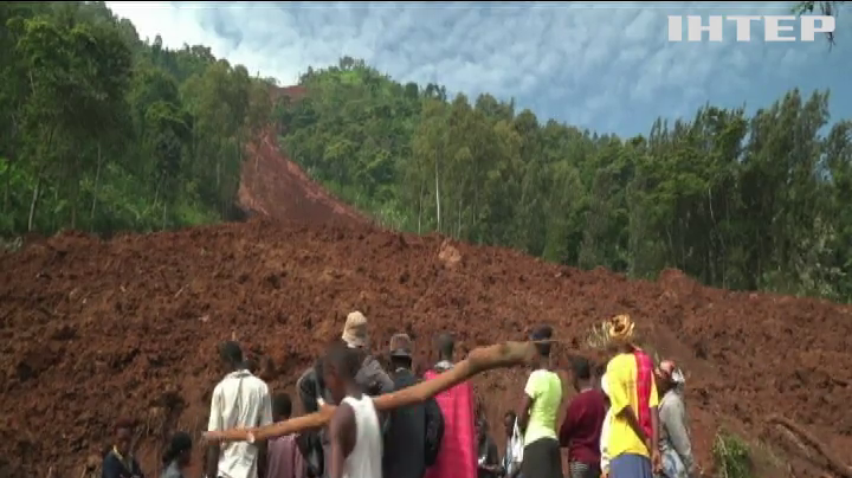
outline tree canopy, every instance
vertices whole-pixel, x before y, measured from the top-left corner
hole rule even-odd
[[[145,231],[211,222],[234,216],[236,195],[244,146],[256,129],[268,122],[271,108],[267,82],[250,78],[246,69],[215,58],[207,47],[193,46],[174,51],[163,48],[159,36],[150,44],[141,42],[131,22],[117,19],[102,2],[3,2],[0,6],[0,183],[0,234],[7,235],[30,231],[48,233],[67,227],[105,233],[121,230]]]
[[[303,100],[280,105],[275,112],[286,132],[282,141],[295,161],[345,200],[373,214],[388,226],[423,233],[435,231],[472,242],[513,247],[549,260],[585,268],[602,266],[640,278],[651,278],[665,268],[677,268],[707,284],[734,289],[761,289],[842,299],[852,298],[852,134],[852,122],[840,121],[829,128],[828,92],[816,92],[806,97],[796,90],[750,116],[742,109],[727,109],[706,105],[694,117],[670,123],[658,120],[646,136],[627,138],[592,133],[551,121],[542,122],[529,110],[517,112],[513,102],[499,101],[486,93],[472,101],[462,94],[448,100],[445,88],[435,85],[400,84],[358,61],[345,57],[338,66],[307,72],[300,81],[310,94]]]
[[[215,58],[205,46],[166,49],[159,38],[143,43],[130,22],[117,19],[102,2],[3,2],[0,13],[0,236],[73,228],[106,234],[121,230],[147,231],[228,220],[238,213],[235,202],[246,143],[271,121],[280,123],[284,148],[309,174],[343,198],[391,227],[421,233],[438,232],[472,242],[512,247],[554,262],[588,268],[602,266],[642,279],[673,266],[710,285],[747,290],[759,289],[852,300],[852,122],[839,120],[829,127],[828,91],[802,95],[797,89],[755,113],[706,105],[689,118],[670,123],[658,119],[646,135],[629,138],[591,132],[548,120],[486,94],[470,99],[461,94],[451,99],[442,85],[401,84],[356,59],[345,57],[335,67],[309,71],[300,79],[308,94],[305,98],[271,105],[269,90],[275,81],[250,77],[246,69]]]
[[[815,10],[824,15],[836,16],[845,2],[846,1],[804,1],[796,4],[793,9],[793,13],[800,14],[813,13]],[[833,46],[835,42],[836,32],[830,32],[826,34],[828,42]]]

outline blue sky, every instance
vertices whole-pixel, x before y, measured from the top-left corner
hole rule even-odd
[[[823,37],[814,42],[764,43],[762,26],[754,23],[751,43],[736,42],[733,22],[726,22],[725,39],[720,43],[668,43],[667,15],[789,14],[793,2],[727,3],[701,2],[654,2],[440,3],[389,2],[373,3],[263,3],[105,2],[118,15],[132,20],[142,38],[160,35],[167,47],[181,47],[184,43],[209,45],[215,55],[246,66],[250,72],[277,78],[283,86],[295,83],[308,66],[320,67],[336,64],[343,55],[359,58],[399,81],[435,82],[472,97],[484,91],[504,100],[514,97],[519,108],[531,108],[543,122],[551,118],[584,128],[627,135],[647,133],[655,118],[691,117],[705,103],[728,107],[745,106],[750,109],[767,106],[795,86],[808,93],[816,89],[831,89],[832,120],[852,118],[852,8],[842,9],[837,20],[837,45],[830,51]]]

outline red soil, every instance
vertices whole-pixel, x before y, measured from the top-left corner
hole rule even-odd
[[[369,220],[354,209],[337,200],[305,174],[301,167],[281,153],[278,147],[275,127],[271,125],[262,133],[260,138],[248,147],[248,159],[242,164],[241,183],[238,194],[239,204],[244,210],[279,220],[294,221],[302,223],[321,224],[332,222],[354,224],[370,222]],[[272,88],[272,96],[275,101],[287,95],[291,101],[299,100],[306,92],[300,87]]]
[[[756,457],[766,463],[769,450],[785,450],[786,437],[765,422],[773,412],[794,420],[825,442],[843,461],[852,462],[852,415],[847,402],[852,393],[852,309],[816,300],[731,292],[703,287],[674,270],[664,273],[658,282],[630,281],[604,270],[584,271],[553,265],[504,249],[445,243],[441,236],[417,237],[380,230],[326,194],[278,154],[268,134],[246,166],[242,202],[261,214],[332,224],[300,224],[256,218],[248,222],[145,235],[127,235],[104,241],[78,234],[64,234],[0,257],[0,477],[43,475],[78,478],[85,463],[109,442],[110,425],[119,417],[136,417],[145,427],[138,454],[147,476],[155,476],[163,437],[177,428],[198,434],[205,427],[210,394],[220,376],[214,344],[235,334],[262,366],[262,375],[275,390],[291,390],[298,375],[341,330],[346,313],[357,308],[370,318],[375,350],[383,353],[391,333],[406,331],[415,339],[420,365],[431,362],[428,352],[432,337],[444,329],[457,332],[463,349],[521,336],[533,323],[551,323],[567,347],[582,348],[593,323],[626,311],[636,318],[640,332],[656,351],[681,363],[688,375],[688,402],[696,450],[704,466],[709,468],[712,440],[721,425],[754,440]],[[505,410],[518,404],[525,376],[522,370],[493,371],[475,379],[477,393],[494,425]],[[799,476],[818,476],[818,468],[792,447],[792,470]],[[786,476],[787,468],[771,464],[767,477]],[[557,358],[562,367],[568,363],[564,349]]]

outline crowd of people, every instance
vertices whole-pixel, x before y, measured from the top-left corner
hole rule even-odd
[[[571,370],[575,395],[570,401],[561,424],[556,424],[563,400],[563,383],[550,358],[555,342],[551,326],[536,327],[529,336],[537,351],[517,409],[506,411],[502,422],[507,440],[501,457],[482,406],[477,406],[472,385],[464,381],[424,402],[379,413],[371,397],[400,390],[436,377],[456,366],[454,336],[443,332],[435,341],[439,360],[419,378],[413,370],[412,340],[405,334],[395,334],[388,345],[388,370],[370,352],[367,319],[359,312],[350,313],[341,336],[297,381],[297,394],[305,414],[335,406],[327,427],[260,440],[255,435],[275,436],[275,423],[291,419],[293,408],[291,397],[283,393],[271,394],[268,385],[253,373],[236,341],[221,343],[219,354],[227,370],[213,392],[205,443],[204,477],[209,478],[613,478],[691,478],[698,475],[692,452],[683,397],[684,375],[671,359],[657,364],[634,340],[634,322],[625,314],[608,320],[609,361],[596,367],[586,358],[573,356]],[[123,422],[116,427],[114,446],[104,459],[101,478],[144,478],[131,449],[132,425]],[[163,457],[162,478],[187,478],[193,445],[191,436],[179,431],[172,438]],[[567,464],[567,475],[563,475],[563,456]]]

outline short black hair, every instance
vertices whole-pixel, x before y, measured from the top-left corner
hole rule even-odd
[[[182,453],[188,450],[191,450],[193,445],[192,437],[187,433],[182,431],[178,431],[172,436],[167,448],[162,457],[162,462],[167,465],[169,464]]]
[[[353,380],[360,368],[361,363],[359,359],[359,355],[345,344],[341,342],[334,342],[329,348],[325,356],[323,363],[323,369],[331,368],[345,380]]]
[[[411,357],[397,356],[390,356],[390,362],[394,368],[404,367],[405,368],[411,368],[413,364],[413,361]]]
[[[600,362],[602,363],[598,363],[595,367],[595,376],[599,378],[604,376],[606,372],[607,364],[604,362]]]
[[[552,340],[553,332],[552,326],[547,325],[542,325],[534,328],[530,336],[530,340],[537,341]],[[536,343],[535,346],[541,356],[549,357],[551,352],[552,344],[553,343],[548,342],[544,343]]]
[[[247,370],[253,374],[258,371],[258,361],[253,357],[248,357],[244,362],[244,364]]]
[[[578,356],[573,358],[572,362],[572,366],[574,375],[577,379],[584,380],[591,380],[591,364],[589,360],[584,357]]]
[[[442,356],[447,357],[452,356],[455,346],[455,341],[453,336],[449,332],[445,332],[438,335],[436,343],[438,351]]]
[[[288,394],[284,393],[278,393],[272,396],[272,410],[274,415],[277,416],[288,418],[292,415],[292,403],[291,398]]]
[[[226,341],[220,344],[219,349],[220,357],[227,363],[234,366],[239,365],[243,363],[243,354],[241,348],[237,342],[233,341]]]

